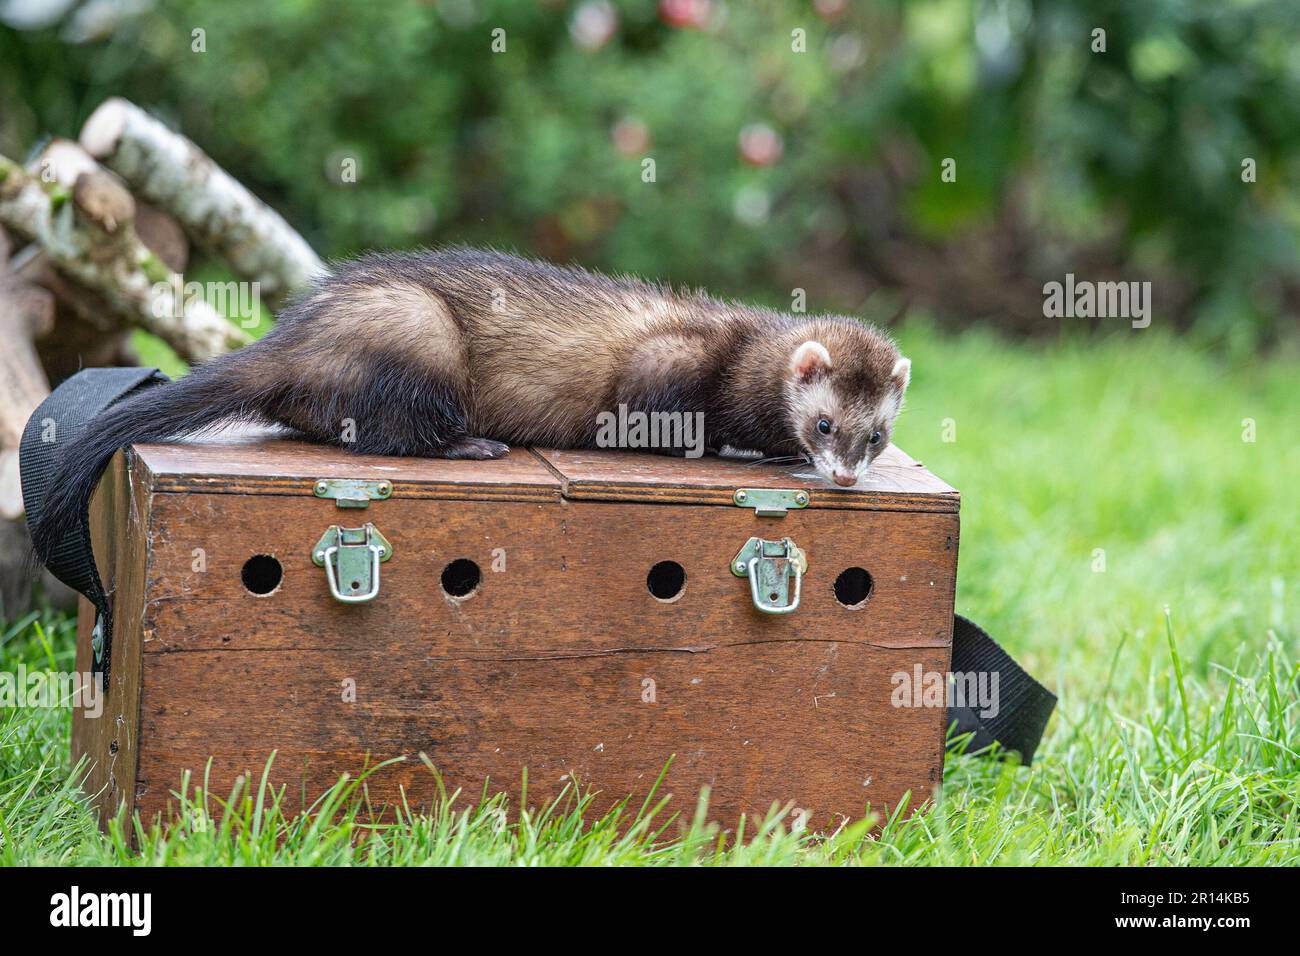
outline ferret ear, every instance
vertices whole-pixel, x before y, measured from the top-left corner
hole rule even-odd
[[[832,368],[832,360],[828,351],[819,341],[807,340],[797,347],[791,356],[790,369],[797,380],[802,383],[809,383],[829,373]]]
[[[911,360],[905,357],[900,357],[896,362],[892,370],[891,376],[893,381],[900,393],[905,391],[910,381]]]

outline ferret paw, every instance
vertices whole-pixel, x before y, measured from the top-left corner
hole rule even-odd
[[[462,459],[483,460],[501,458],[510,450],[506,444],[489,439],[472,437],[463,439],[445,448],[442,452],[442,457],[450,459]]]

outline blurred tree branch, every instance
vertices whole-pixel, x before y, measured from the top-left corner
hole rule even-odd
[[[198,242],[220,254],[239,276],[259,283],[261,295],[274,307],[326,269],[323,263],[303,238],[283,218],[212,161],[198,146],[124,99],[112,98],[100,105],[85,123],[79,139],[89,154],[120,175],[137,193],[173,214]]]
[[[204,361],[246,343],[249,338],[199,297],[179,298],[174,291],[182,286],[177,277],[139,238],[134,227],[136,208],[132,195],[105,171],[81,172],[70,192],[64,186],[47,184],[6,157],[0,155],[0,222],[20,235],[38,243],[61,273],[102,296],[111,306],[166,341],[188,362]]]

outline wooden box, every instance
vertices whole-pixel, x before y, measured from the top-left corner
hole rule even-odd
[[[277,752],[272,775],[292,807],[379,760],[407,757],[370,778],[370,799],[427,808],[437,793],[425,753],[448,787],[476,799],[485,782],[517,799],[525,767],[528,804],[539,807],[571,780],[598,791],[597,810],[630,794],[640,800],[672,757],[663,790],[688,817],[702,786],[711,789],[710,817],[727,826],[790,801],[816,829],[894,806],[910,790],[913,806],[929,798],[941,780],[946,710],[893,705],[898,676],[949,670],[959,526],[957,493],[895,448],[882,455],[865,484],[844,492],[789,467],[611,452],[516,450],[495,463],[367,457],[290,441],[252,443],[140,446],[116,456],[92,503],[92,529],[98,563],[116,608],[109,685],[101,718],[75,717],[72,752],[89,757],[88,787],[103,814],[138,811],[146,821],[167,810],[187,768],[223,797],[242,773],[255,784],[270,753]],[[83,601],[77,670],[92,667],[90,604]],[[359,604],[332,597],[322,553],[343,597],[365,595],[378,568],[378,596]],[[377,529],[337,536],[330,527]]]

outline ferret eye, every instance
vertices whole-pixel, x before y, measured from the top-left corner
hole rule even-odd
[[[828,419],[822,418],[817,423],[817,429],[821,434],[826,435],[830,433],[831,429],[831,424]]]
[[[882,435],[880,431],[876,431],[872,433],[869,439],[869,443],[874,446],[879,444],[882,438]]]

